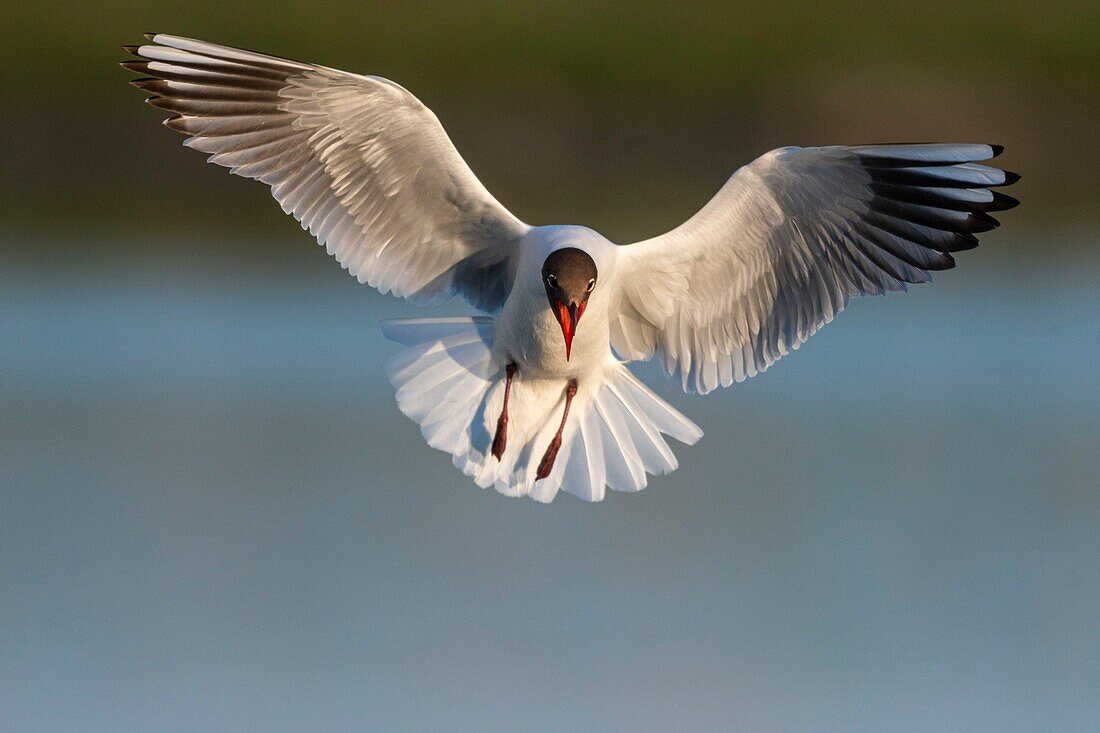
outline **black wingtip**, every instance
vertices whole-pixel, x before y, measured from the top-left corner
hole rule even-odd
[[[1019,200],[997,191],[992,191],[993,201],[984,207],[984,211],[1003,211],[1011,209],[1019,205]]]
[[[121,47],[124,52],[137,56],[139,53],[140,46],[136,45],[124,45]]]
[[[951,248],[945,251],[952,252],[958,252],[973,249],[979,246],[979,241],[975,235],[970,233],[961,232],[956,234],[952,244]]]
[[[143,35],[146,39],[151,41],[155,41],[155,36],[160,35],[157,33],[144,33]]]
[[[990,144],[992,151],[992,158],[995,158],[1002,154],[1004,150],[1004,146],[996,144]]]
[[[1000,222],[992,216],[981,211],[971,212],[968,221],[970,233],[979,233],[993,230],[1000,227]]]
[[[1011,185],[1019,181],[1021,177],[1020,174],[1010,171],[1004,171],[1005,177],[1005,181],[1002,185],[1006,186]]]

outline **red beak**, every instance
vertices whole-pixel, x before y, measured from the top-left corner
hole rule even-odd
[[[577,326],[585,307],[584,303],[579,304],[571,303],[568,307],[561,300],[555,300],[554,304],[555,313],[561,327],[565,343],[567,362],[570,357],[571,345]]]

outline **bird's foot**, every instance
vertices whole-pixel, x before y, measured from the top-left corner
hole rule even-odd
[[[507,438],[507,417],[503,412],[498,421],[492,445],[492,455],[499,461],[501,459],[506,448]]]
[[[499,461],[502,457],[506,448],[507,442],[508,410],[508,405],[513,377],[516,371],[516,366],[513,362],[506,366],[506,379],[504,401],[503,408],[498,420],[494,437],[492,444],[492,455]]]
[[[561,421],[554,437],[545,452],[541,460],[536,473],[536,481],[548,477],[552,470],[557,456],[562,444],[562,437],[572,400],[577,391],[577,382],[574,378],[567,383],[565,394],[566,400]]]
[[[549,475],[553,468],[554,463],[562,442],[560,435],[556,435],[547,448],[541,460],[536,473],[536,480],[540,480],[545,478]]]

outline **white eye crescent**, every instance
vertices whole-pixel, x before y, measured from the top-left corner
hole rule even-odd
[[[546,278],[547,285],[552,289],[557,289],[559,284],[557,279],[554,274],[549,274]]]
[[[596,284],[595,277],[589,280],[586,288],[586,292],[592,292]]]

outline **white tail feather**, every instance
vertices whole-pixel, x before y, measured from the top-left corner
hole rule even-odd
[[[491,346],[493,321],[489,318],[442,318],[384,321],[381,328],[385,336],[406,346],[386,365],[401,411],[419,424],[429,446],[452,454],[453,464],[483,488],[491,487],[508,496],[526,496],[549,503],[561,489],[588,501],[602,501],[608,488],[619,491],[639,491],[647,485],[647,474],[662,474],[674,470],[678,464],[662,433],[692,445],[703,431],[643,385],[619,362],[608,362],[600,385],[583,387],[574,398],[563,434],[563,443],[550,475],[541,481],[535,478],[538,465],[558,426],[564,405],[565,381],[525,380],[521,370],[515,375],[510,399],[507,449],[499,462],[490,449],[503,398],[506,377],[504,364],[494,362]]]

